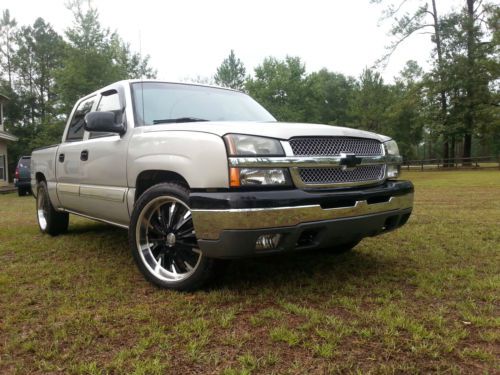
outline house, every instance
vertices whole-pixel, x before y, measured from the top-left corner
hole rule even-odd
[[[7,185],[9,181],[8,176],[8,166],[7,143],[10,142],[14,142],[18,140],[18,138],[6,132],[4,128],[3,118],[4,110],[4,104],[10,99],[0,93],[0,187]]]

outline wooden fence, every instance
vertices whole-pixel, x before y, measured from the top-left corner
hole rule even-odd
[[[474,157],[466,158],[460,157],[444,159],[428,159],[404,161],[402,167],[408,170],[440,170],[463,169],[471,169],[494,168],[500,169],[500,156],[484,156],[482,157]]]

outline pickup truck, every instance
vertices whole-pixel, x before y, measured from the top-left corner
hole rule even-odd
[[[78,100],[69,116],[61,144],[34,150],[32,154],[31,183],[35,198],[38,223],[42,232],[55,236],[68,230],[69,213],[111,224],[128,230],[129,244],[133,258],[145,278],[160,287],[181,290],[197,289],[209,281],[218,271],[221,260],[320,248],[336,252],[346,251],[357,245],[364,237],[382,234],[404,225],[412,212],[414,188],[411,182],[398,180],[402,160],[396,142],[388,137],[370,132],[337,126],[277,122],[270,113],[245,93],[223,88],[147,80],[126,80],[110,85]]]

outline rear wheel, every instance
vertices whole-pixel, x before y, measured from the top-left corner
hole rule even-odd
[[[189,191],[183,186],[173,183],[161,183],[150,188],[139,198],[134,208],[129,229],[129,242],[133,257],[146,279],[158,286],[165,288],[185,291],[197,289],[211,279],[215,272],[216,260],[204,257],[198,245],[190,209],[188,205]]]
[[[18,188],[18,196],[24,196],[26,195],[26,191],[25,188],[19,187]]]
[[[68,228],[69,220],[69,213],[56,211],[52,205],[50,200],[46,183],[43,181],[38,184],[37,191],[36,205],[38,222],[40,230],[53,236],[66,232]]]

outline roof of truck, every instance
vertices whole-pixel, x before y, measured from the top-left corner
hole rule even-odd
[[[126,80],[123,80],[115,82],[107,86],[101,88],[79,99],[84,99],[91,96],[95,95],[106,90],[111,89],[117,85],[124,85],[136,83],[151,83],[149,82],[158,83],[177,84],[181,85],[185,85],[206,87],[231,91],[236,92],[242,92],[240,91],[225,87],[213,85],[209,85],[197,83],[184,82],[168,81],[161,80],[155,79],[130,79]]]

